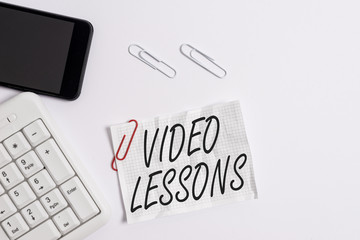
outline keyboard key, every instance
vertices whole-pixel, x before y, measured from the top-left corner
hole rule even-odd
[[[36,199],[36,197],[34,193],[27,182],[23,182],[14,188],[9,191],[8,193],[13,201],[19,209],[22,208]]]
[[[44,194],[56,186],[56,185],[49,175],[46,170],[43,170],[41,171],[33,176],[34,177],[29,178],[29,182],[31,186],[35,192],[37,196],[40,196]]]
[[[15,163],[12,162],[0,170],[0,181],[4,187],[7,190],[11,188],[19,183],[24,180],[24,177],[23,176],[15,164]]]
[[[12,202],[7,194],[6,194],[0,197],[0,221],[1,221],[8,217],[17,211],[16,207],[15,206]]]
[[[24,155],[16,161],[17,166],[19,167],[21,171],[24,175],[27,178],[34,174],[45,167],[43,165],[37,156],[34,151],[31,151]]]
[[[54,224],[51,220],[49,220],[44,223],[40,225],[31,231],[20,238],[17,240],[39,240],[37,239],[46,240],[55,240],[61,237],[61,235],[60,233]]]
[[[0,195],[4,193],[5,191],[1,184],[0,185]]]
[[[1,143],[0,145],[0,168],[4,166],[12,160],[11,156],[10,156],[5,148]]]
[[[3,229],[0,227],[0,239],[3,240],[10,240],[7,236]]]
[[[52,215],[58,212],[63,209],[67,206],[67,202],[66,201],[58,189],[54,189],[54,190],[43,196],[40,200],[47,211],[50,215]]]
[[[50,139],[35,149],[38,154],[51,175],[52,177],[53,175],[54,181],[58,184],[60,184],[67,180],[75,174],[69,163],[53,139]]]
[[[80,219],[82,221],[86,221],[97,214],[99,210],[87,191],[83,185],[80,181],[78,177],[75,177],[60,186],[60,188],[65,197],[69,202]]]
[[[39,119],[29,125],[23,129],[23,131],[27,139],[28,139],[32,146],[35,146],[39,144],[49,138],[50,138],[50,134],[49,132],[42,121]]]
[[[80,222],[78,219],[75,215],[73,211],[69,208],[66,209],[58,214],[54,217],[53,218],[54,221],[59,230],[64,234],[65,234],[77,227],[79,224],[80,226]]]
[[[13,159],[17,159],[19,157],[24,154],[31,149],[31,147],[29,143],[27,141],[24,136],[21,132],[17,132],[17,133],[13,135],[4,141],[4,145],[12,157]]]
[[[4,229],[7,233],[8,235],[11,239],[15,239],[29,230],[29,228],[28,226],[22,217],[19,213],[16,213],[16,214],[6,220],[2,222],[2,225]]]
[[[39,201],[35,201],[35,202],[31,204],[25,208],[21,210],[21,213],[30,227],[33,227],[37,225],[43,221],[48,218],[48,215],[43,207],[40,203]]]

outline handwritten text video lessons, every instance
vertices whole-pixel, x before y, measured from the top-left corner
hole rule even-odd
[[[190,165],[186,165],[178,172],[174,167],[167,170],[157,170],[147,176],[139,176],[135,185],[131,203],[131,213],[141,209],[146,210],[157,204],[168,205],[173,201],[184,202],[191,196],[194,200],[200,200],[204,193],[206,188],[210,188],[210,196],[213,197],[215,188],[219,188],[222,195],[227,191],[239,191],[243,186],[244,182],[239,172],[246,163],[247,157],[246,153],[242,153],[237,156],[225,156],[224,159],[218,159],[216,165],[215,169],[210,169],[206,161],[198,163],[194,166]],[[165,161],[174,162],[179,158],[180,154],[185,154],[189,157],[195,154],[210,154],[216,145],[221,126],[218,116],[211,116],[207,118],[201,117],[193,120],[191,131],[187,134],[183,125],[178,123],[170,127],[166,126],[160,139],[159,135],[160,129],[157,128],[154,136],[149,136],[148,130],[145,130],[144,137],[144,163],[146,168],[150,168],[152,160],[161,162]],[[149,199],[149,193],[158,188],[163,188],[165,193],[160,195],[158,200]],[[144,199],[136,199],[139,184],[145,184],[147,185]],[[171,138],[170,142],[169,155],[163,156],[164,141],[166,137]],[[158,159],[152,159],[153,150],[156,143],[160,144],[160,153]],[[177,181],[182,187],[173,193],[168,187],[173,181]],[[207,124],[205,132],[195,131],[196,125],[201,122],[205,122]],[[202,147],[196,147],[192,146],[192,140],[197,137],[202,139]],[[174,150],[174,138],[178,133],[181,137],[181,144]],[[211,127],[215,128],[216,134],[213,139],[207,139],[208,132]],[[237,179],[227,179],[227,171],[234,171]],[[162,187],[152,183],[154,178],[158,178],[162,177]],[[205,181],[199,183],[198,180],[200,173],[205,174]],[[190,190],[185,184],[189,179],[193,174]],[[184,146],[186,136],[188,139],[188,145]],[[223,160],[225,163],[225,167],[221,169]],[[150,140],[150,148],[148,145]],[[186,147],[186,151],[182,150]]]

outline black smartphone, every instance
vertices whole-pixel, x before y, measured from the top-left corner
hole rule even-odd
[[[93,32],[93,28],[90,22],[83,20],[28,8],[22,7],[0,2],[0,85],[27,91],[54,96],[70,100],[76,99],[80,94],[89,51]]]

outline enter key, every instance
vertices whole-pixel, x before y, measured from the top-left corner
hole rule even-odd
[[[73,209],[82,222],[87,221],[98,213],[99,213],[99,210],[95,203],[81,182],[78,177],[74,177],[60,186],[60,188],[63,194],[73,208]]]

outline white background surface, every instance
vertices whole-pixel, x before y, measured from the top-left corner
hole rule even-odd
[[[73,1],[17,0],[12,2],[21,5],[86,19],[93,23],[95,31],[83,87],[83,93],[77,101],[70,102],[48,97],[41,98],[97,183],[112,207],[113,216],[108,224],[87,239],[290,239],[360,239],[360,233],[360,146],[360,28],[359,1],[310,0],[296,1],[276,0],[234,1],[164,1],[157,0],[147,1]],[[113,155],[108,127],[113,124],[125,122],[132,118],[141,119],[192,109],[219,102],[236,99],[240,100],[253,158],[259,196],[259,200],[238,203],[131,225],[125,223],[119,187],[115,172],[110,169],[110,162]],[[228,76],[224,79],[217,79],[182,56],[178,50],[181,43],[189,43],[209,54],[228,70]],[[127,54],[127,46],[136,42],[177,69],[178,74],[175,79],[168,79]],[[0,102],[16,95],[17,91],[0,87]]]

